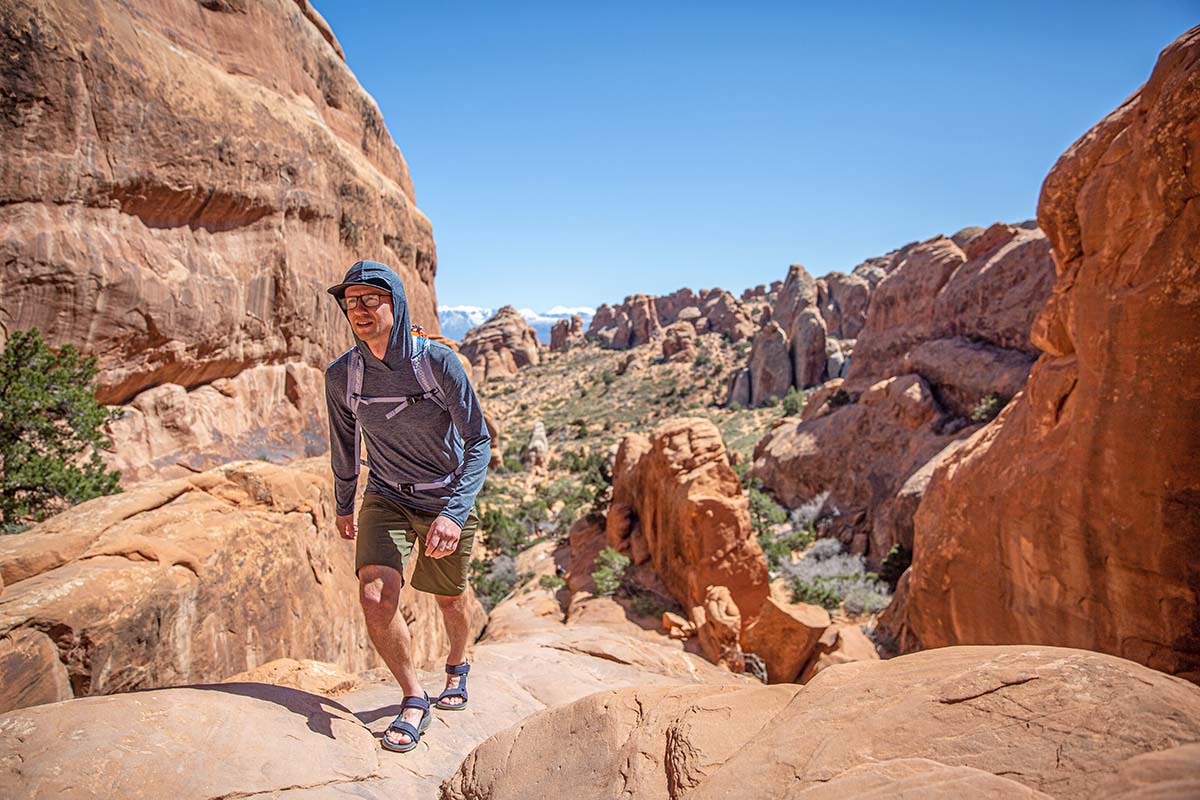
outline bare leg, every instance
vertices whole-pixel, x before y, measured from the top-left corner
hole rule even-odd
[[[444,624],[450,643],[450,649],[446,664],[457,665],[464,662],[469,630],[468,604],[465,593],[453,596],[434,595],[441,610]],[[459,676],[447,675],[446,689],[456,688],[459,684]],[[463,702],[461,697],[450,697],[441,702],[445,705],[459,705]]]
[[[378,565],[363,566],[359,573],[360,601],[371,641],[402,688],[406,696],[424,697],[411,657],[411,639],[407,624],[399,610],[399,599],[402,582],[400,573],[389,567]],[[418,709],[405,709],[403,719],[416,727],[421,722],[422,712]],[[387,737],[394,744],[406,744],[411,740],[406,734],[394,732]]]

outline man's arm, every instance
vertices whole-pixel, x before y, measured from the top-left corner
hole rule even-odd
[[[450,487],[454,493],[441,514],[453,521],[461,528],[467,517],[483,484],[490,459],[490,439],[484,419],[483,411],[475,392],[457,355],[452,352],[445,359],[440,382],[451,417],[464,443],[464,469],[459,477]]]
[[[354,416],[345,402],[345,392],[348,369],[342,364],[335,362],[326,369],[325,377],[326,402],[329,421],[331,466],[334,477],[335,513],[338,518],[336,525],[344,538],[354,538],[345,531],[342,518],[348,515],[353,526],[354,501],[359,473],[359,467],[354,458],[354,438],[357,433]]]

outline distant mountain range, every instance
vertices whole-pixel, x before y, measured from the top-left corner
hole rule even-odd
[[[444,306],[439,308],[439,320],[443,336],[460,341],[469,330],[480,325],[496,313],[496,309],[492,309],[473,306]],[[587,307],[569,308],[561,306],[556,306],[542,313],[526,308],[518,310],[537,334],[539,341],[545,344],[550,344],[550,331],[555,322],[576,314],[580,315],[586,330],[596,310]]]

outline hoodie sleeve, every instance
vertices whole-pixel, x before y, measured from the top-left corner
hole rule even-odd
[[[456,355],[451,350],[442,361],[441,385],[452,420],[463,440],[464,471],[450,488],[454,492],[441,514],[463,525],[484,482],[491,455],[490,436],[487,430],[481,405],[461,363]]]
[[[329,365],[325,373],[325,391],[330,430],[330,445],[331,463],[335,487],[335,514],[340,515],[352,514],[360,466],[355,463],[354,441],[356,426],[353,414],[345,401],[346,382],[348,378],[348,369],[340,359]]]

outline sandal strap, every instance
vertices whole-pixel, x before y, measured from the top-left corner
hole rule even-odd
[[[465,687],[455,687],[457,688],[448,689],[442,692],[438,699],[439,702],[450,697],[461,697],[465,699],[468,697]]]
[[[405,696],[401,704],[401,709],[419,709],[423,711],[428,712],[430,705],[427,694],[424,698],[417,696]]]
[[[411,724],[397,717],[397,720],[392,722],[388,727],[385,732],[390,731],[395,731],[407,735],[412,743],[420,741],[420,732]]]
[[[455,665],[446,664],[445,668],[446,674],[464,676],[468,674],[470,670],[470,664],[465,662],[461,664]]]

